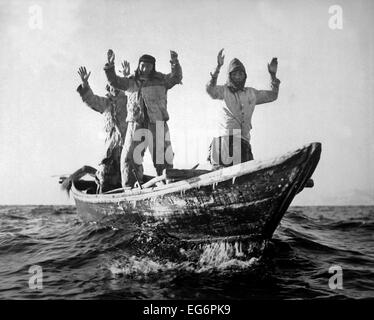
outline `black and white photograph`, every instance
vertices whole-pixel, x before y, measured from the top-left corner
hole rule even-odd
[[[0,179],[0,300],[123,300],[142,301],[135,314],[147,318],[207,318],[218,316],[228,319],[235,314],[235,302],[267,300],[278,301],[368,301],[374,298],[374,4],[372,0],[284,0],[193,0],[189,1],[155,0],[0,0]]]

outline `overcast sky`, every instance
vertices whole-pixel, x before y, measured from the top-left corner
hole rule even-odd
[[[215,65],[218,49],[225,48],[225,64],[218,79],[219,83],[225,83],[228,63],[234,57],[239,58],[247,68],[247,85],[259,89],[269,89],[268,63],[274,56],[279,60],[278,76],[282,82],[278,101],[256,107],[253,118],[252,143],[255,159],[264,159],[281,154],[313,141],[322,141],[323,148],[321,160],[314,175],[315,187],[304,191],[295,199],[294,204],[374,204],[374,182],[373,28],[374,4],[371,0],[347,1],[247,1],[206,1],[127,0],[123,1],[8,1],[0,0],[0,59],[0,175],[1,181],[0,204],[64,204],[73,203],[60,190],[55,175],[70,173],[85,164],[95,166],[100,162],[104,149],[102,116],[83,104],[76,90],[80,82],[77,72],[79,66],[84,65],[91,71],[90,84],[96,94],[104,95],[106,82],[103,66],[106,61],[106,52],[110,47],[116,54],[116,66],[118,71],[121,59],[127,59],[134,71],[140,54],[148,53],[157,57],[156,68],[163,73],[170,72],[169,50],[177,50],[184,74],[183,83],[168,92],[169,123],[175,158],[175,167],[188,168],[198,163],[205,164],[209,142],[215,133],[217,102],[210,99],[204,88]],[[343,9],[343,29],[329,28],[329,7],[337,3]],[[35,5],[41,8],[41,24],[35,24]],[[148,173],[154,173],[149,156],[147,156],[145,166]]]

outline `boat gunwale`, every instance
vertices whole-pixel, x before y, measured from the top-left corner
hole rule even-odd
[[[103,203],[118,203],[124,201],[137,201],[179,192],[184,192],[191,189],[205,187],[232,179],[265,169],[271,169],[271,168],[281,164],[304,150],[306,151],[314,146],[319,145],[319,142],[312,142],[301,147],[293,151],[290,151],[280,156],[264,160],[255,160],[242,163],[229,167],[203,174],[198,176],[164,185],[151,188],[131,190],[126,190],[122,193],[110,194],[86,194],[77,189],[73,182],[72,189],[72,194],[74,199],[95,204]]]

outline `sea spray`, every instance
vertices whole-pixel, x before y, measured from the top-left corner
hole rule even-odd
[[[156,261],[146,257],[140,257],[132,256],[127,258],[119,258],[115,260],[110,264],[109,269],[113,275],[121,275],[130,277],[134,277],[143,278],[166,270],[175,269],[176,264],[170,262],[166,262],[168,263]]]
[[[223,241],[217,241],[201,245],[200,249],[201,251],[198,263],[201,267],[216,268],[224,268],[236,265],[238,266],[247,267],[252,265],[257,262],[263,253],[266,246],[264,242],[232,241]]]
[[[266,246],[264,241],[253,242],[247,241],[229,241],[225,240],[196,244],[183,242],[174,237],[168,235],[160,229],[153,228],[152,230],[143,230],[136,235],[130,242],[131,247],[135,255],[125,258],[118,257],[109,265],[109,269],[113,275],[123,275],[129,277],[148,277],[154,274],[166,271],[180,271],[196,273],[211,272],[215,270],[223,271],[228,269],[241,271],[240,270],[253,268],[259,264],[261,256]]]

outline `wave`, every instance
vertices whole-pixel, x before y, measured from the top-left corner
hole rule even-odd
[[[372,231],[374,231],[374,222],[372,221],[350,220],[352,221],[344,221],[331,223],[327,226],[331,229],[340,230],[353,230],[357,232]]]
[[[2,221],[0,228],[0,276],[3,280],[0,286],[0,297],[4,298],[101,298],[141,298],[194,298],[249,299],[258,297],[288,299],[339,299],[372,297],[374,255],[372,242],[373,219],[371,215],[372,209],[298,207],[289,211],[283,219],[272,240],[264,243],[249,242],[215,242],[203,244],[188,244],[168,235],[161,230],[131,230],[119,220],[103,224],[82,222],[76,214],[75,208],[71,206],[43,206],[1,207]],[[34,264],[42,265],[45,275],[43,292],[33,294],[23,288],[29,267]],[[342,265],[344,277],[344,291],[331,291],[328,286],[329,270],[330,265]]]

